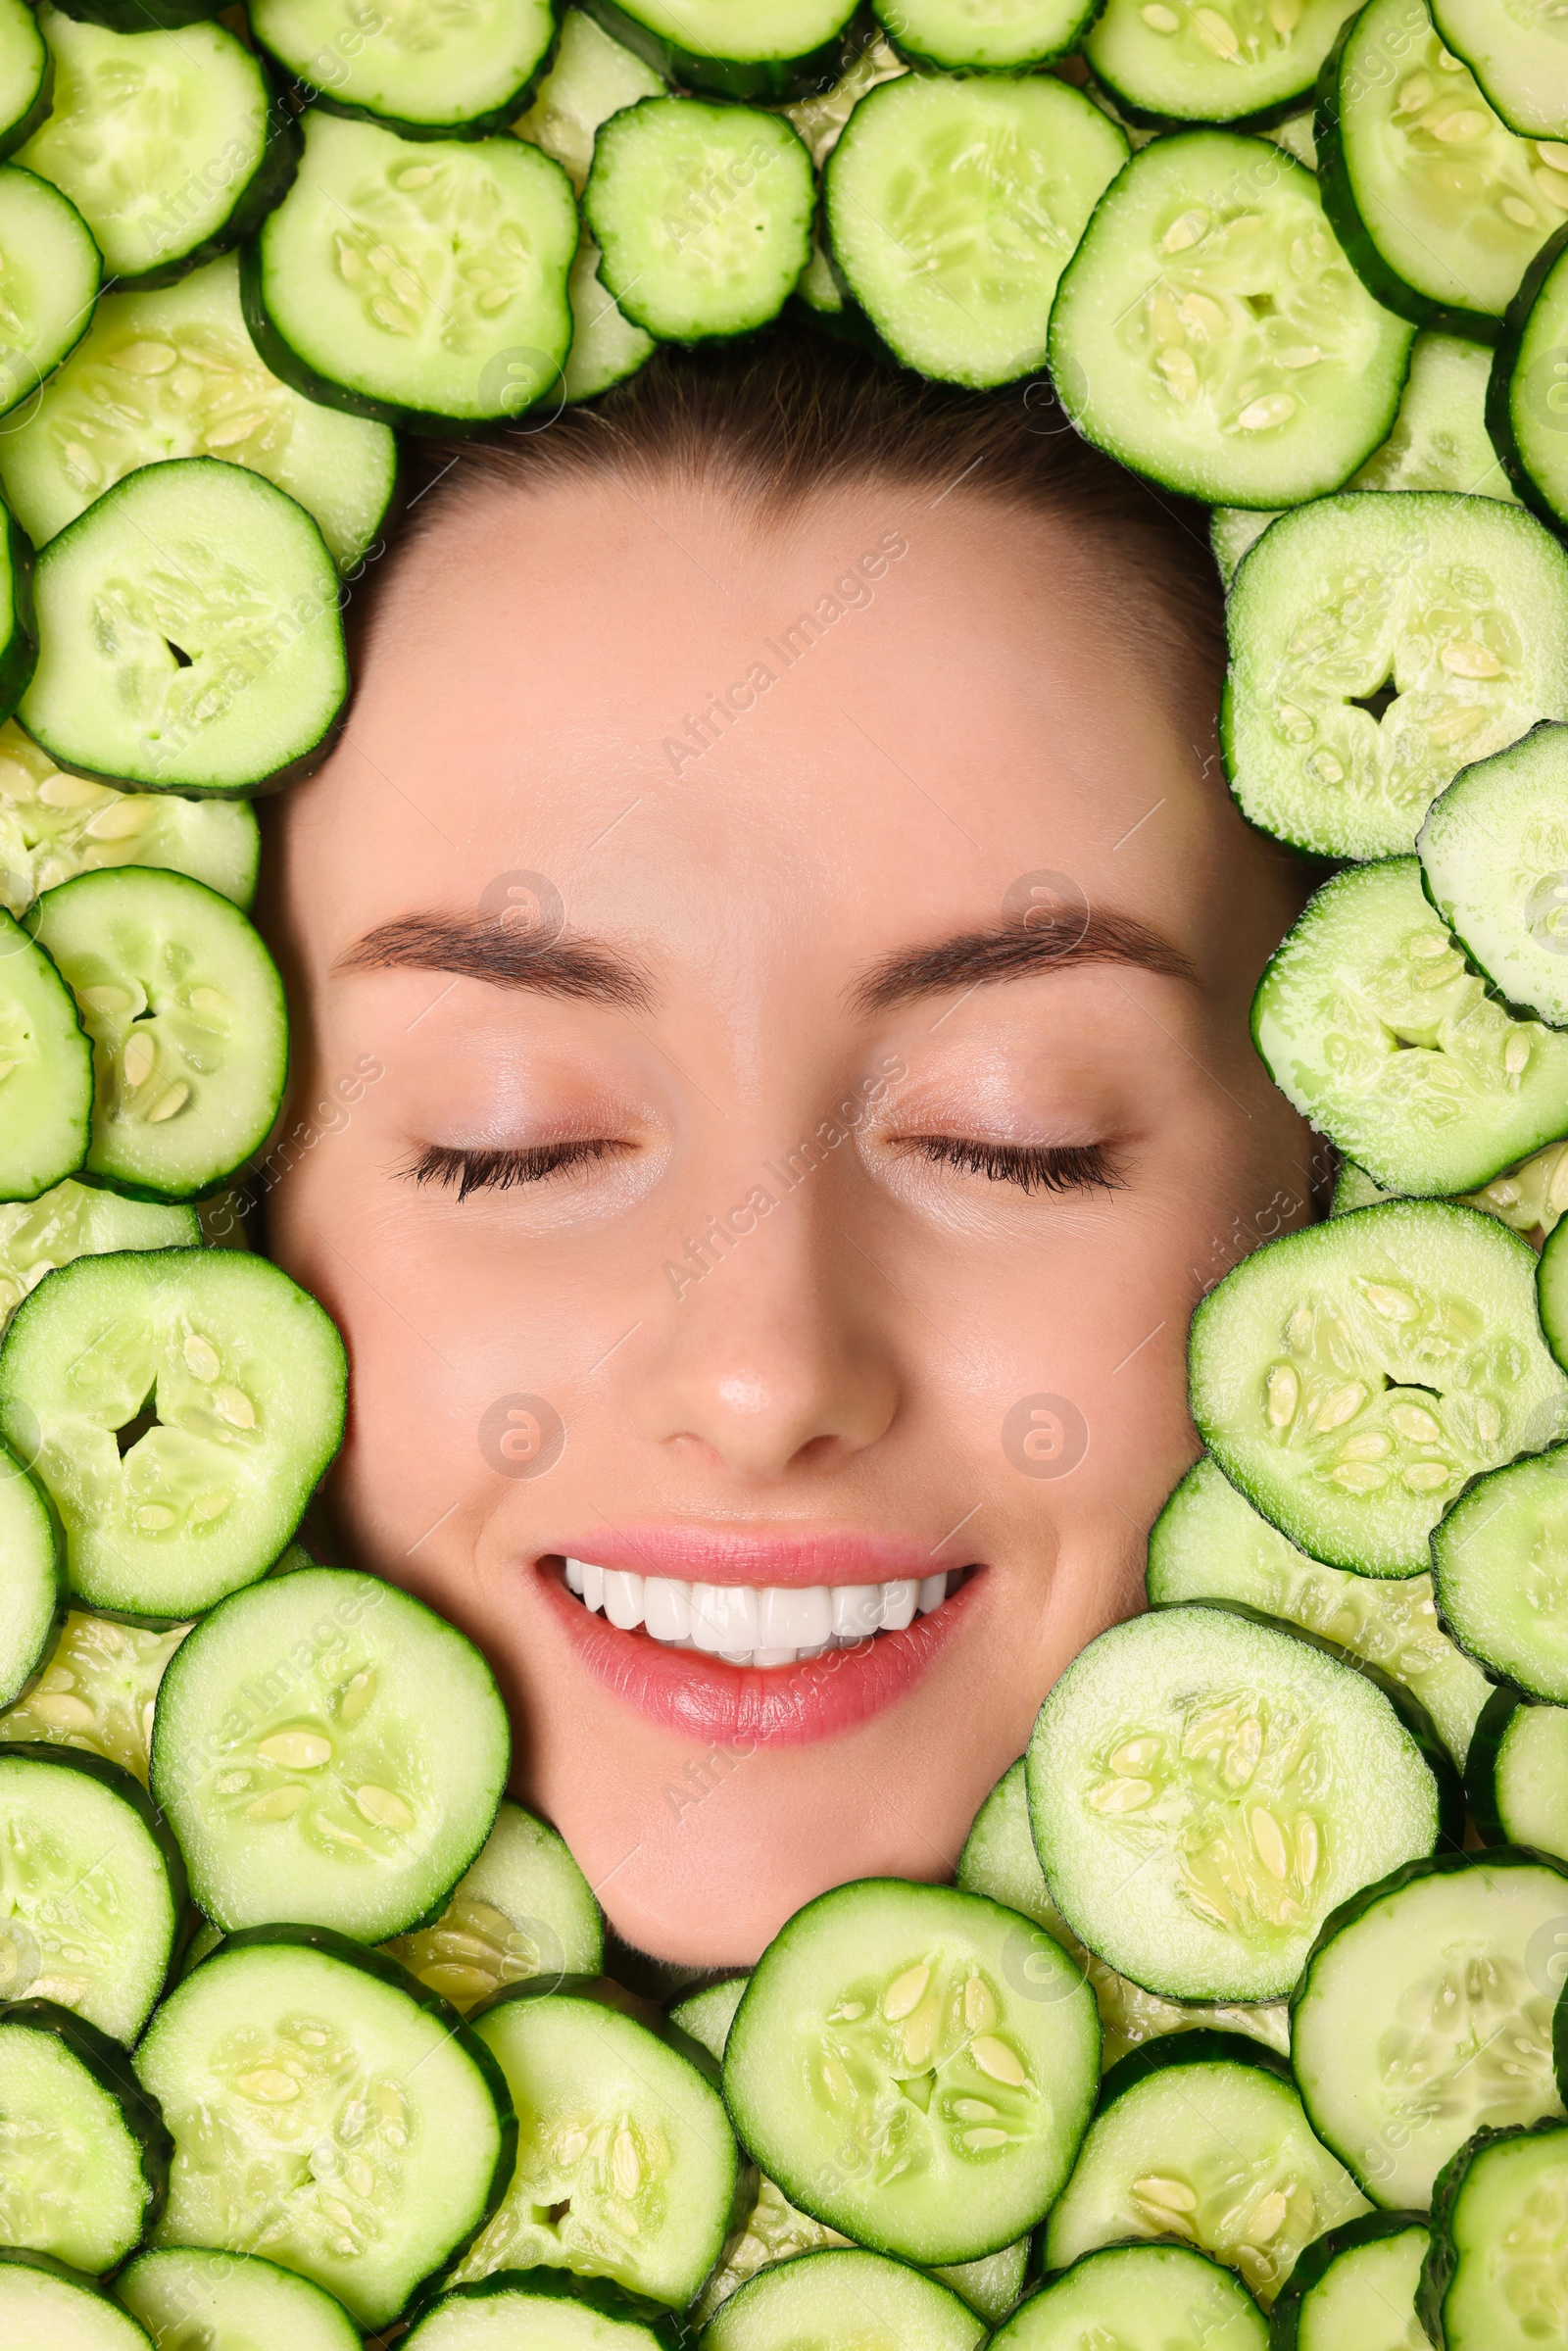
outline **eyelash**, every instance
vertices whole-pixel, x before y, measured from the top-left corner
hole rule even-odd
[[[921,1151],[931,1161],[996,1182],[1009,1182],[1023,1191],[1060,1194],[1099,1189],[1108,1192],[1120,1189],[1122,1180],[1112,1156],[1100,1145],[1066,1147],[1002,1144],[955,1136],[927,1135],[903,1138],[906,1145]]]
[[[460,1203],[472,1193],[486,1189],[502,1191],[541,1182],[570,1167],[603,1160],[620,1148],[609,1139],[595,1138],[517,1149],[468,1151],[447,1146],[427,1146],[413,1166],[400,1172],[418,1187],[432,1186],[456,1190]]]

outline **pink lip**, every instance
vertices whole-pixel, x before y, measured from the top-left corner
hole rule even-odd
[[[565,1588],[563,1568],[556,1562],[541,1559],[535,1571],[545,1604],[587,1670],[623,1702],[681,1737],[745,1752],[757,1746],[803,1746],[849,1732],[895,1704],[918,1685],[964,1624],[987,1579],[971,1577],[939,1610],[905,1629],[791,1666],[767,1670],[737,1668],[698,1652],[665,1647],[641,1631],[624,1633],[582,1605]],[[888,1571],[858,1576],[773,1577],[771,1547],[764,1553],[770,1581],[891,1581]],[[729,1577],[708,1576],[708,1581],[749,1581],[736,1568]]]
[[[717,1528],[632,1524],[608,1527],[559,1541],[551,1553],[585,1560],[607,1568],[719,1585],[746,1583],[777,1587],[865,1584],[927,1576],[972,1563],[962,1551],[946,1553],[944,1543],[937,1545],[845,1533],[735,1532]]]

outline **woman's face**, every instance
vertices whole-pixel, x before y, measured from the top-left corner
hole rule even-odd
[[[514,1706],[516,1792],[561,1827],[622,1935],[660,1956],[705,1965],[749,1962],[803,1900],[848,1878],[949,1876],[981,1797],[1020,1750],[1051,1681],[1091,1636],[1139,1606],[1146,1530],[1197,1445],[1185,1413],[1184,1338],[1197,1298],[1249,1248],[1307,1213],[1307,1139],[1250,1051],[1246,1011],[1258,969],[1290,919],[1295,883],[1235,813],[1198,720],[1214,681],[1178,688],[1120,559],[963,495],[867,486],[774,529],[712,496],[598,481],[454,504],[385,585],[346,738],[319,776],[282,803],[271,881],[297,1015],[294,1105],[269,1211],[275,1253],[336,1315],[354,1364],[350,1433],[329,1489],[343,1551],[421,1594],[483,1644]]]

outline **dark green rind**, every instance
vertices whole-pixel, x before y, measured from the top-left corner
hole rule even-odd
[[[118,292],[148,292],[174,282],[197,268],[246,240],[259,229],[267,215],[280,202],[296,176],[302,144],[294,119],[274,94],[268,107],[266,143],[254,173],[237,194],[226,217],[208,238],[170,262],[133,274],[122,274],[114,282]]]
[[[1376,245],[1359,213],[1342,142],[1340,85],[1342,61],[1359,21],[1359,13],[1348,19],[1318,76],[1314,116],[1317,172],[1325,214],[1339,241],[1365,287],[1384,308],[1416,324],[1487,344],[1496,344],[1502,332],[1502,320],[1490,314],[1441,303],[1409,286],[1393,269]]]
[[[1268,2351],[1298,2351],[1300,2306],[1307,2292],[1316,2285],[1341,2254],[1415,2229],[1430,2231],[1429,2214],[1410,2211],[1373,2211],[1330,2230],[1304,2248],[1273,2306]]]
[[[1567,221],[1538,253],[1526,270],[1520,289],[1505,315],[1488,387],[1485,412],[1486,426],[1507,476],[1525,504],[1559,534],[1568,529],[1568,507],[1555,506],[1525,465],[1512,426],[1512,378],[1531,313],[1547,280],[1568,253],[1568,225]],[[1568,415],[1564,416],[1564,433],[1568,436]]]
[[[1189,2238],[1172,2234],[1124,2237],[1092,2247],[1057,2272],[1031,2272],[1031,2288],[1009,2314],[1004,2326],[989,2342],[1006,2351],[1008,2327],[1026,2316],[1038,2290],[1054,2285],[1089,2264],[1114,2253],[1157,2249],[1177,2250],[1206,2264],[1245,2294],[1247,2290],[1237,2271],[1211,2257]],[[1031,2262],[1043,2254],[1043,2243],[1037,2239],[1031,2253]]]
[[[90,23],[117,33],[128,34],[157,29],[177,29],[191,24],[215,18],[221,13],[226,0],[61,0],[61,12],[76,21]]]
[[[1076,51],[1106,4],[1106,0],[1087,0],[1064,40],[1031,58],[992,67],[954,57],[944,57],[918,47],[906,31],[900,32],[898,0],[872,0],[873,11],[880,32],[896,54],[915,71],[982,75],[990,73],[1020,74],[1056,62]]]
[[[1558,1256],[1568,1260],[1568,1239],[1558,1240],[1568,1222],[1565,1217],[1546,1239],[1542,1250],[1537,1278],[1538,1301],[1543,1330],[1549,1351],[1559,1364],[1568,1369],[1568,1318],[1555,1330],[1547,1315],[1547,1284],[1545,1278],[1549,1267],[1554,1275]],[[1565,1268],[1565,1289],[1568,1289],[1568,1268]]]
[[[1552,1446],[1516,1455],[1512,1460],[1473,1476],[1465,1482],[1429,1537],[1435,1604],[1439,1625],[1446,1638],[1494,1684],[1503,1684],[1544,1705],[1558,1702],[1545,1693],[1532,1690],[1512,1674],[1468,1645],[1449,1619],[1444,1605],[1442,1557],[1439,1542],[1457,1509],[1490,1481],[1528,1463],[1545,1458],[1548,1453],[1565,1450],[1566,1440]],[[1542,1314],[1544,1327],[1553,1355],[1563,1360]]]
[[[152,2229],[164,2209],[173,2149],[158,2101],[141,2085],[122,2045],[86,2019],[44,1998],[0,2003],[0,2029],[12,2024],[54,2033],[117,2102],[128,2131],[140,2147],[140,2167],[149,2193],[143,2216],[143,2235]],[[127,2244],[116,2259],[124,2259],[136,2247]]]
[[[45,2254],[0,2245],[0,2263],[35,2270],[107,2305],[128,2327],[137,2327],[137,2323],[92,2278]],[[60,2351],[69,2351],[69,2347],[63,2344]]]
[[[805,56],[782,55],[770,60],[726,59],[687,51],[662,37],[612,0],[580,0],[586,11],[606,31],[680,88],[699,95],[745,102],[786,103],[805,98],[836,82],[844,69],[846,43],[858,0],[849,0],[840,31],[833,39]]]
[[[1470,1818],[1486,1848],[1504,1847],[1510,1842],[1498,1810],[1495,1786],[1495,1767],[1509,1725],[1525,1702],[1510,1686],[1494,1688],[1476,1722],[1465,1765],[1465,1789]]]
[[[1552,2117],[1531,2125],[1480,2130],[1455,2154],[1439,2174],[1434,2188],[1431,2222],[1432,2237],[1416,2294],[1416,2314],[1434,2345],[1444,2351],[1447,2340],[1444,2327],[1443,2308],[1458,2263],[1451,2235],[1451,2218],[1472,2163],[1489,2148],[1503,2141],[1560,2133],[1568,2135],[1568,2123]],[[1452,2351],[1466,2351],[1466,2347],[1454,2346]]]
[[[4,645],[0,649],[0,723],[12,716],[31,681],[37,659],[37,635],[31,589],[34,550],[8,510],[0,505],[0,542],[12,584],[9,615],[0,615],[8,623]],[[90,307],[81,331],[91,316]]]
[[[67,1543],[63,1524],[50,1493],[6,1444],[0,1441],[0,1479],[9,1473],[25,1480],[35,1495],[47,1521],[53,1554],[55,1574],[55,1602],[50,1627],[35,1664],[8,1698],[0,1690],[0,1709],[17,1705],[32,1690],[50,1664],[72,1605],[67,1569]],[[5,1752],[5,1742],[0,1742],[0,1756]]]
[[[1094,2117],[1097,2122],[1117,2100],[1159,2073],[1172,2069],[1199,2064],[1232,2063],[1269,2074],[1296,2090],[1296,2084],[1288,2057],[1248,2035],[1211,2028],[1197,2028],[1188,2032],[1164,2034],[1128,2050],[1103,2075]]]
[[[1102,68],[1093,68],[1089,80],[1104,93],[1126,124],[1162,133],[1203,127],[1218,128],[1242,134],[1264,134],[1291,115],[1300,113],[1312,102],[1320,69],[1313,71],[1289,97],[1237,117],[1187,116],[1173,115],[1142,105],[1122,92]],[[1077,37],[1081,40],[1103,10],[1107,0],[1099,0]]]
[[[411,2303],[404,2320],[412,2323],[410,2333],[402,2339],[411,2351],[417,2345],[422,2323],[438,2309],[456,2303],[478,2303],[510,2293],[523,2293],[541,2300],[576,2302],[612,2322],[641,2325],[662,2351],[679,2351],[693,2339],[682,2322],[659,2306],[626,2295],[607,2279],[577,2276],[571,2273],[538,2267],[527,2270],[503,2270],[474,2282],[460,2285]]]
[[[898,2256],[881,2253],[877,2248],[849,2245],[825,2247],[791,2257],[787,2266],[794,2268],[804,2263],[822,2265],[839,2260],[844,2254],[855,2251],[867,2252],[924,2280],[934,2291],[947,2294],[958,2312],[982,2327],[976,2350],[981,2351],[993,2338],[984,2333],[984,2323],[952,2285],[929,2270],[923,2270]],[[755,2298],[785,2264],[771,2262],[746,2279],[723,2303],[722,2308],[740,2307],[742,2296]],[[847,2338],[833,2337],[835,2348]],[[707,2333],[697,2339],[699,2351]],[[688,2343],[694,2339],[688,2332],[684,2338]]]
[[[1326,1947],[1376,1903],[1422,1877],[1461,1874],[1478,1867],[1542,1867],[1563,1878],[1568,1911],[1568,1864],[1530,1848],[1502,1844],[1478,1853],[1446,1852],[1406,1863],[1381,1881],[1356,1892],[1327,1917],[1314,1941],[1289,2001],[1293,2047],[1295,2015],[1308,1992],[1315,1964]],[[1311,2128],[1349,2173],[1364,2193],[1372,2192],[1357,2169],[1353,2156],[1332,2143],[1313,2117],[1298,2080],[1297,2085]],[[1434,2191],[1434,2246],[1438,2242]],[[1452,2162],[1439,2178],[1439,2188]],[[1560,2021],[1564,2010],[1559,2000],[1557,2015]],[[1489,2135],[1517,2135],[1514,2131]]]
[[[31,137],[52,111],[55,75],[54,55],[44,43],[44,63],[35,94],[30,104],[0,136],[0,162],[5,161]]]
[[[411,141],[449,140],[475,140],[509,131],[513,122],[528,109],[553,61],[558,41],[561,0],[551,0],[556,12],[556,28],[534,66],[505,101],[481,113],[446,122],[416,122],[364,105],[348,102],[309,82],[281,56],[253,34],[257,50],[278,82],[298,98],[301,104],[318,107],[322,113],[369,122]]]

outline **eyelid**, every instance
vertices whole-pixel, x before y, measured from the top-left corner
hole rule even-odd
[[[460,1203],[474,1192],[486,1189],[504,1191],[544,1181],[572,1167],[596,1162],[626,1148],[612,1139],[597,1137],[508,1149],[469,1149],[440,1145],[426,1145],[413,1164],[399,1170],[399,1176],[420,1188],[431,1186],[457,1191]]]
[[[1024,1192],[1067,1193],[1094,1190],[1112,1192],[1123,1188],[1123,1179],[1114,1154],[1102,1144],[1062,1146],[1033,1144],[1021,1145],[955,1135],[920,1134],[896,1137],[898,1147],[919,1151],[936,1165],[949,1165],[962,1173],[1013,1184]]]

